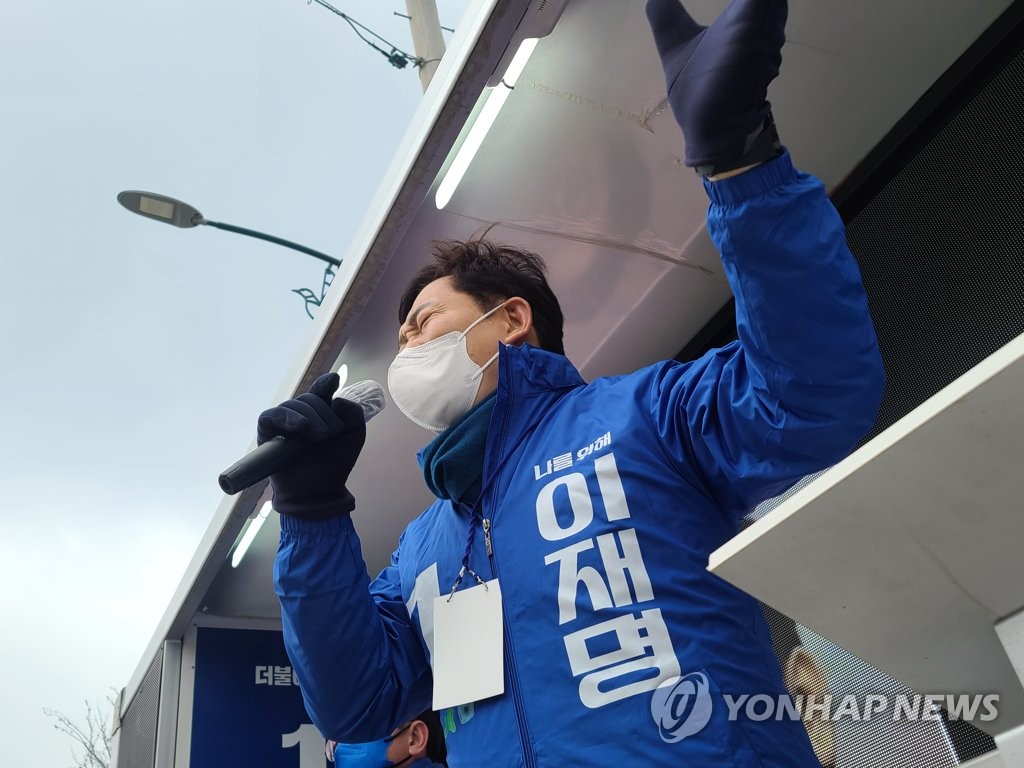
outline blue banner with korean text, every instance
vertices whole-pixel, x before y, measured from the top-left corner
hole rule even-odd
[[[221,768],[228,765],[243,765],[249,768],[325,768],[324,740],[309,721],[293,671],[283,645],[281,631],[271,630],[198,627],[196,639],[195,676],[189,768]]]

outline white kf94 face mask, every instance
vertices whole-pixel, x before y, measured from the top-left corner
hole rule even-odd
[[[406,417],[418,425],[434,432],[442,432],[456,422],[471,409],[478,393],[484,371],[498,356],[497,352],[482,366],[478,366],[468,354],[466,337],[469,331],[503,306],[503,302],[474,321],[462,332],[454,331],[418,346],[407,348],[399,352],[389,368],[388,387],[393,401]]]

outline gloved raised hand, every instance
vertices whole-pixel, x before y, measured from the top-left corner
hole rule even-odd
[[[779,73],[787,10],[787,0],[734,0],[708,28],[694,21],[678,0],[648,0],[646,10],[667,80],[670,105],[683,132],[685,143],[685,163],[704,176],[772,159],[782,151],[766,97],[768,85]]]
[[[319,376],[308,392],[260,414],[257,426],[257,443],[261,444],[277,436],[284,436],[289,442],[298,441],[305,445],[289,465],[271,476],[274,509],[283,514],[307,518],[323,518],[351,512],[354,507],[354,498],[345,487],[348,477],[364,444],[366,432],[363,410],[359,404],[340,398],[332,399],[340,381],[337,372]]]

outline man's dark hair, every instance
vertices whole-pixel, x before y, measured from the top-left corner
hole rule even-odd
[[[559,354],[564,354],[563,339],[563,315],[558,301],[549,286],[545,274],[546,270],[543,260],[534,253],[510,246],[499,245],[484,239],[465,241],[435,241],[432,253],[434,261],[421,269],[413,278],[401,299],[399,309],[399,324],[404,323],[416,297],[425,286],[438,279],[449,277],[455,289],[472,297],[482,311],[487,311],[504,299],[519,296],[530,305],[533,315],[533,322],[541,348]]]
[[[434,763],[446,765],[447,751],[442,722],[439,715],[431,709],[428,709],[415,718],[425,723],[428,729],[427,757]]]

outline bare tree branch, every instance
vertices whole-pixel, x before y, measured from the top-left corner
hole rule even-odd
[[[79,725],[62,712],[49,708],[43,708],[44,714],[53,719],[53,728],[71,738],[74,743],[71,750],[75,768],[110,768],[111,757],[112,723],[113,709],[116,700],[114,695],[108,695],[105,700],[105,705],[95,704],[85,700],[86,716],[83,724]]]

